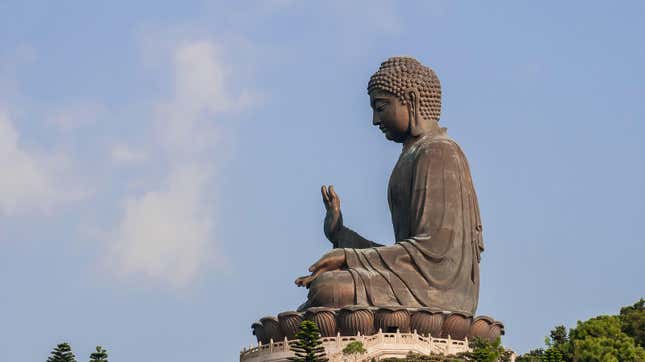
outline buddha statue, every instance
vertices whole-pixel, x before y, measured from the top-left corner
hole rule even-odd
[[[372,124],[380,129],[388,140],[402,144],[402,151],[389,179],[388,198],[394,231],[394,244],[386,245],[366,239],[345,225],[340,208],[340,198],[332,186],[322,186],[321,193],[326,212],[323,232],[334,247],[308,269],[311,274],[296,279],[295,284],[308,288],[308,300],[298,308],[304,310],[313,307],[378,306],[398,306],[408,308],[428,307],[448,311],[474,314],[478,305],[480,253],[484,250],[479,208],[467,160],[459,145],[447,135],[446,130],[438,125],[441,107],[441,93],[440,82],[433,70],[410,57],[394,57],[383,62],[377,72],[370,78],[367,89],[373,114]]]

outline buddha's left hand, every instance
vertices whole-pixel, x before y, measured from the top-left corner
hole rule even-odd
[[[345,251],[342,249],[334,249],[327,253],[309,268],[311,275],[300,277],[295,280],[295,284],[299,286],[309,287],[309,286],[321,273],[329,271],[339,270],[346,265],[346,260]]]

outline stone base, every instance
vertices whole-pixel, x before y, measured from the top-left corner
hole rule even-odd
[[[436,338],[420,335],[415,332],[411,333],[386,333],[380,332],[369,336],[345,336],[321,337],[329,362],[348,362],[369,361],[373,359],[377,361],[387,358],[404,358],[411,352],[426,355],[430,354],[451,355],[470,351],[467,337],[463,340],[454,340],[450,338]],[[290,350],[289,343],[286,337],[281,342],[270,341],[267,345],[259,342],[258,346],[245,349],[240,353],[240,362],[287,362],[289,357],[295,356]],[[342,350],[352,341],[361,341],[367,352],[358,356],[349,356],[343,355]]]

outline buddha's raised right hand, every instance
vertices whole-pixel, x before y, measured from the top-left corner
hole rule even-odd
[[[335,193],[333,185],[331,185],[327,188],[324,184],[321,188],[322,197],[324,205],[326,209],[326,214],[324,222],[324,232],[326,237],[333,243],[334,243],[336,233],[343,227],[343,223],[342,214],[340,208],[340,197]]]

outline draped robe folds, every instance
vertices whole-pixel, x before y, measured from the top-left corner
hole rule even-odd
[[[480,254],[483,250],[482,229],[477,199],[466,157],[459,146],[442,130],[436,134],[423,136],[404,149],[391,175],[388,190],[388,198],[396,240],[395,245],[381,246],[363,238],[349,229],[343,228],[334,242],[335,247],[344,249],[348,266],[341,273],[350,273],[353,280],[354,303],[358,305],[418,307],[431,307],[449,311],[459,311],[474,314],[478,303]]]

